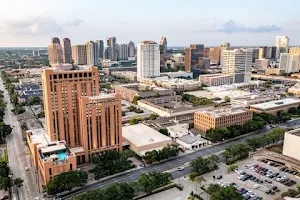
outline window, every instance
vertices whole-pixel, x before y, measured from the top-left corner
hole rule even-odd
[[[52,169],[50,167],[49,172],[50,177],[52,174]]]
[[[70,170],[74,170],[72,168],[72,164],[70,164]]]

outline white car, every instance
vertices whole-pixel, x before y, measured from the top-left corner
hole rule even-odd
[[[25,167],[25,171],[28,171],[30,169],[27,167]]]
[[[184,169],[184,167],[179,167],[178,166],[177,171],[183,171]]]
[[[255,184],[253,187],[255,189],[257,189],[261,186],[259,184]]]

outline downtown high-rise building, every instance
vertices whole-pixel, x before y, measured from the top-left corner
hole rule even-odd
[[[117,60],[117,48],[116,37],[109,37],[107,40],[107,46],[109,47],[110,51],[110,60],[115,61]]]
[[[99,84],[98,69],[94,67],[86,67],[81,67],[77,70],[64,70],[48,69],[44,70],[42,80],[45,114],[45,119],[47,134],[51,141],[65,141],[69,149],[76,154],[77,160],[77,164],[89,162],[93,154],[108,150],[122,150],[122,130],[121,99],[120,95],[116,94],[103,95],[99,93]]]
[[[103,58],[104,57],[103,52],[104,54],[104,44],[103,40],[96,40],[98,53],[97,57],[99,58]]]
[[[185,48],[185,71],[187,72],[191,72],[192,67],[198,68],[199,61],[204,55],[204,45],[202,44],[191,44],[189,48]]]
[[[160,53],[160,65],[163,66],[166,59],[167,53],[167,41],[166,37],[161,37],[159,45]]]
[[[72,58],[74,62],[75,65],[86,65],[87,63],[87,54],[86,45],[75,45],[73,46],[72,47]]]
[[[128,57],[135,57],[135,46],[133,42],[131,40],[128,44]]]
[[[128,60],[128,45],[126,44],[119,44],[118,47],[118,56],[119,60]]]
[[[293,54],[295,53],[281,53],[280,56],[280,63],[279,65],[280,71],[284,71],[286,73],[290,73],[299,72],[300,66],[300,55],[299,53]]]
[[[137,49],[137,81],[141,81],[145,78],[149,78],[156,77],[160,76],[160,53],[159,46],[156,42],[150,41],[143,41],[142,43],[138,44]]]
[[[234,79],[233,80],[234,83],[238,83],[249,82],[251,79],[252,64],[253,54],[253,49],[235,49],[233,50],[223,50],[222,53],[222,59],[221,63],[222,71],[223,74],[233,74]]]
[[[91,66],[99,64],[98,63],[98,52],[97,43],[96,43],[93,41],[88,41],[86,44],[86,49],[87,61],[87,65],[91,65]]]
[[[62,46],[63,58],[63,63],[67,63],[72,64],[72,57],[71,42],[69,38],[64,38],[62,42]]]
[[[48,51],[49,63],[51,65],[61,63],[63,63],[63,55],[62,46],[61,46],[59,38],[55,37],[53,38],[52,38],[51,42],[48,47]]]
[[[110,47],[106,47],[105,46],[104,51],[103,55],[104,53],[104,59],[109,60],[110,58]]]
[[[283,53],[288,53],[289,43],[289,38],[286,36],[276,36],[275,47],[276,45],[276,59],[279,59],[280,58],[280,54]]]

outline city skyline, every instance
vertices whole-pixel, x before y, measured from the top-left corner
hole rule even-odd
[[[243,5],[239,1],[223,2],[203,2],[194,1],[189,4],[180,1],[164,2],[153,1],[149,2],[141,2],[134,0],[129,2],[115,1],[111,2],[97,1],[89,1],[89,4],[83,4],[78,1],[54,1],[43,3],[36,0],[31,0],[24,6],[20,0],[3,2],[3,8],[13,7],[16,14],[12,15],[6,8],[0,15],[1,19],[0,24],[0,47],[43,47],[48,45],[48,38],[57,37],[63,38],[68,37],[75,44],[83,44],[89,40],[103,40],[111,36],[116,36],[119,43],[126,43],[131,40],[136,44],[144,40],[152,40],[158,42],[162,35],[168,39],[168,46],[187,46],[193,43],[200,43],[209,46],[219,45],[221,41],[229,41],[233,46],[254,45],[274,45],[276,35],[286,35],[291,38],[290,45],[300,44],[300,40],[297,36],[300,32],[295,26],[298,22],[296,9],[298,2],[293,2],[293,8],[287,1],[284,5],[278,1],[267,0],[263,2],[259,1],[243,2]],[[199,5],[205,8],[199,12]],[[110,15],[111,10],[118,14]],[[150,5],[156,10],[148,9]],[[273,9],[266,9],[271,5]],[[281,13],[277,17],[274,13]],[[30,14],[26,11],[30,10]]]

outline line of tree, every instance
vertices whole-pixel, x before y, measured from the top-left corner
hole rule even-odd
[[[1,161],[0,164],[0,189],[3,190],[8,191],[14,186],[18,188],[22,187],[24,182],[21,178],[17,178],[13,179],[12,176],[12,174],[7,162],[3,161]]]
[[[191,172],[189,175],[190,179],[193,180],[198,176],[199,176],[206,173],[217,169],[218,167],[217,163],[219,159],[218,156],[214,155],[209,156],[204,158],[203,157],[199,157],[196,159],[190,162]]]
[[[130,118],[129,123],[130,125],[134,125],[139,123],[141,121],[145,121],[145,118],[141,117],[142,118],[138,118],[132,117],[134,118]]]
[[[226,160],[226,164],[231,164],[237,161],[248,157],[249,156],[249,152],[252,151],[256,150],[258,148],[267,146],[271,144],[274,144],[278,142],[283,140],[285,131],[284,129],[275,129],[270,132],[258,137],[249,139],[245,142],[237,143],[239,144],[234,144],[226,148],[223,154]]]
[[[145,112],[141,109],[135,106],[132,105],[127,108],[130,112],[140,113],[142,113]]]
[[[193,95],[185,94],[181,95],[183,96],[183,100],[191,103],[196,106],[199,106],[212,104],[212,101],[214,100],[203,97],[197,97]]]
[[[128,159],[130,155],[125,152],[127,151],[122,152],[114,151],[105,151],[102,153],[97,155],[92,158],[92,161],[94,165],[93,172],[95,176],[95,179],[99,179],[104,177],[107,176],[122,172],[130,169],[134,167]]]
[[[236,188],[228,186],[224,187],[219,186],[221,185],[215,184],[210,184],[207,189],[207,191],[210,195],[210,200],[223,200],[227,199],[234,200],[243,200],[243,195],[238,192],[237,192]]]
[[[179,152],[179,146],[176,144],[172,144],[165,147],[161,150],[157,151],[157,150],[150,151],[145,153],[145,157],[144,155],[143,158],[148,164],[152,164],[153,162],[158,161],[158,162],[162,160],[169,159],[171,157],[177,156]]]
[[[235,125],[225,128],[227,127],[221,128],[211,129],[206,132],[206,137],[210,139],[212,142],[216,142],[221,141],[239,136],[245,134],[262,129],[266,123],[263,119],[259,117],[256,117],[251,120],[247,122],[243,125]]]
[[[145,173],[141,175],[137,182],[121,183],[112,184],[108,188],[104,189],[100,189],[89,191],[83,194],[76,196],[70,198],[70,200],[87,200],[85,199],[94,200],[131,200],[137,195],[143,192],[150,194],[156,189],[164,186],[169,184],[172,180],[172,176],[170,173],[156,172],[150,173]]]
[[[106,189],[102,189],[92,190],[80,195],[76,196],[70,198],[70,200],[116,200],[132,200],[134,196],[134,189],[127,183],[118,183],[111,185]]]
[[[50,181],[46,186],[47,193],[51,195],[57,194],[65,191],[69,191],[74,188],[77,187],[82,186],[87,183],[88,175],[86,172],[82,171],[67,171],[69,172],[65,172],[53,177]]]
[[[267,124],[275,124],[275,123],[277,124],[284,123],[289,120],[291,119],[289,113],[285,111],[280,111],[276,113],[276,115],[265,113],[255,113],[253,114],[253,118],[259,118],[259,117],[264,120]],[[297,108],[300,109],[300,107]]]

